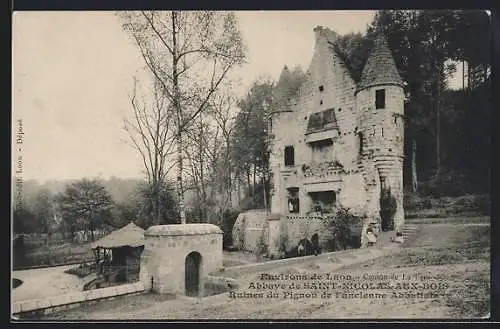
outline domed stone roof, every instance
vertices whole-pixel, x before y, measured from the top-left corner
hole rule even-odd
[[[147,229],[144,236],[169,236],[192,235],[218,234],[223,234],[223,232],[218,226],[211,224],[201,223],[203,224],[194,223],[192,224],[180,224],[162,225],[152,226]]]

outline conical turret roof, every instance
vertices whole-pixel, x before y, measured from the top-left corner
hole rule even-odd
[[[392,54],[388,46],[386,38],[382,33],[378,33],[371,51],[362,73],[360,81],[358,85],[358,91],[372,86],[384,84],[395,84],[403,86],[403,81],[398,71]]]
[[[275,92],[275,96],[279,107],[286,106],[291,98],[296,95],[296,90],[293,89],[289,81],[293,78],[292,74],[286,65],[285,65],[280,75],[280,77],[276,86]]]

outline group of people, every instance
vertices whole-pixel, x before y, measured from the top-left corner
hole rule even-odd
[[[366,232],[367,244],[368,246],[372,246],[376,244],[377,240],[377,236],[374,231],[372,227],[368,227]],[[402,232],[398,231],[397,233],[396,231],[396,237],[392,237],[391,240],[393,242],[399,243],[403,243],[404,242],[404,238]]]

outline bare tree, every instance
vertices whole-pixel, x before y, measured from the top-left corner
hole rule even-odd
[[[131,34],[149,70],[162,86],[162,91],[168,99],[174,113],[176,131],[177,151],[179,207],[182,224],[186,222],[184,206],[183,175],[183,133],[206,107],[213,95],[217,91],[232,69],[244,61],[244,49],[241,36],[238,30],[234,13],[202,11],[167,12],[147,11],[138,12],[123,12],[119,14],[123,21],[123,28]]]
[[[232,136],[235,125],[235,113],[236,99],[232,93],[228,92],[231,90],[230,86],[224,90],[227,92],[221,92],[216,95],[213,100],[210,107],[210,115],[216,123],[220,130],[221,140],[223,146],[219,148],[219,158],[214,168],[217,172],[218,179],[216,180],[219,184],[222,195],[222,199],[220,203],[221,207],[221,214],[232,205],[233,181],[234,169],[231,155],[232,143]]]
[[[233,127],[233,111],[236,100],[232,92],[231,83],[225,83],[211,100],[206,109],[198,118],[195,128],[185,132],[184,156],[187,160],[186,167],[190,169],[186,173],[186,181],[190,183],[189,187],[197,194],[192,201],[194,208],[202,216],[202,221],[219,224],[222,214],[230,207],[232,187],[231,183],[233,174],[231,157],[231,134]]]
[[[198,206],[203,222],[209,221],[209,217],[207,206],[208,201],[213,205],[216,182],[215,183],[214,174],[219,156],[221,143],[220,130],[210,116],[200,115],[196,125],[196,129],[186,132],[185,147],[185,156],[188,160],[187,166],[191,169],[190,172],[191,175],[190,180],[197,193],[198,199]],[[223,178],[219,177],[217,179],[221,180]]]
[[[162,189],[166,176],[175,165],[175,161],[171,161],[171,157],[175,152],[175,132],[172,128],[173,116],[173,111],[169,110],[170,103],[161,91],[161,87],[157,80],[153,85],[153,95],[151,104],[147,104],[145,101],[139,102],[137,99],[137,80],[134,78],[134,86],[133,93],[131,97],[131,103],[133,110],[133,120],[125,120],[124,127],[129,134],[132,146],[137,150],[141,157],[144,167],[147,180],[147,188],[151,190],[147,193],[153,198],[152,203],[154,222],[156,225],[160,224]]]

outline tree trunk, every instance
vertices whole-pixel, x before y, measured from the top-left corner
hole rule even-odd
[[[48,246],[49,244],[50,231],[49,224],[48,216],[47,216],[44,218],[44,222],[46,234],[45,245]]]
[[[436,121],[436,170],[435,178],[437,179],[440,174],[441,163],[440,144],[440,114],[439,101],[438,101]]]
[[[200,139],[199,143],[200,161],[200,178],[202,197],[202,217],[200,221],[202,223],[208,223],[206,202],[207,198],[206,187],[204,167],[203,146],[204,145],[203,140],[203,124],[202,113],[200,113]]]
[[[236,190],[237,194],[237,201],[238,209],[241,203],[241,181],[240,172],[237,166],[237,171],[235,174],[235,183],[237,186]]]
[[[263,188],[263,193],[264,207],[267,211],[268,208],[267,204],[266,189],[266,181],[265,177],[262,178]]]
[[[471,85],[471,77],[470,79],[471,72],[470,63],[468,63],[469,65],[467,67],[467,89],[469,89]]]
[[[94,227],[92,223],[92,218],[90,221],[91,224],[89,228],[90,228],[90,235],[92,243],[94,240],[95,242],[94,231]]]
[[[256,167],[254,163],[253,168],[253,177],[252,194],[252,199],[255,207],[256,197]]]
[[[249,180],[251,180],[250,176],[251,178],[250,171],[250,166],[249,168],[248,166],[246,175],[247,177],[247,183],[248,193],[250,194],[252,192],[251,187],[251,181]]]
[[[160,190],[158,182],[155,182],[154,187],[154,209],[155,221],[156,225],[160,225],[161,224],[160,213]]]
[[[173,101],[177,116],[177,146],[178,168],[177,184],[179,201],[179,209],[181,224],[186,224],[186,219],[184,203],[183,177],[183,158],[182,151],[183,147],[182,142],[182,110],[180,102],[180,98],[178,76],[178,57],[177,32],[176,30],[177,26],[176,22],[177,14],[175,11],[171,11],[172,21],[172,65],[173,73],[172,71],[173,89],[174,97]]]
[[[229,200],[229,202],[232,206],[232,202],[233,198],[232,195],[233,191],[232,180],[232,171],[230,165],[228,168],[228,188],[227,188],[229,195],[228,194]]]
[[[436,171],[434,179],[438,179],[439,176],[441,171],[441,161],[440,138],[440,125],[441,99],[440,101],[441,93],[441,67],[438,71],[438,76],[437,81],[438,85],[437,89],[436,106]]]
[[[228,140],[226,143],[226,161],[228,168],[227,182],[228,182],[227,190],[229,191],[229,201],[232,208],[232,194],[233,190],[232,181],[232,171],[230,157],[230,143]]]
[[[411,173],[412,191],[416,193],[418,188],[417,171],[416,153],[417,147],[417,143],[415,138],[412,142],[411,168]]]
[[[462,60],[462,89],[465,90],[465,60]]]

